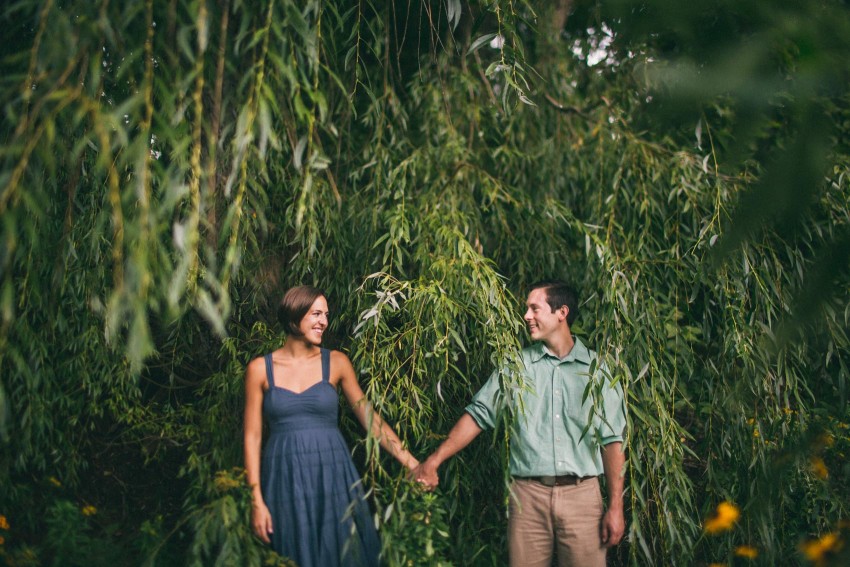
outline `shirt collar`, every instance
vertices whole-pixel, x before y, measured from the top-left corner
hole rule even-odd
[[[570,352],[561,362],[581,362],[585,364],[590,364],[590,357],[588,349],[578,337],[573,336],[574,341],[574,345]],[[545,356],[561,361],[558,357],[551,353],[544,343],[538,342],[534,344],[531,356],[532,362],[537,362]]]

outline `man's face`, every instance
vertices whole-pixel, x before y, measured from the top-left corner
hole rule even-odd
[[[547,300],[547,295],[545,289],[535,289],[529,294],[527,302],[527,309],[524,318],[528,325],[529,331],[532,339],[547,342],[550,337],[559,329],[566,317],[567,309],[565,306],[558,309],[553,312]]]

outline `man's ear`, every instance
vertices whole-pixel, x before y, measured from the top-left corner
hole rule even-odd
[[[564,305],[557,311],[559,311],[559,315],[563,316],[562,317],[562,320],[566,320],[569,313],[569,307],[565,305]]]

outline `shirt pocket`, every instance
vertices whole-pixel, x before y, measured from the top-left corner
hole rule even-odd
[[[589,391],[586,399],[584,399],[585,390],[589,380],[577,378],[573,377],[563,385],[565,393],[560,410],[562,414],[570,423],[573,428],[578,428],[579,431],[583,431],[587,424],[592,421],[593,393]]]

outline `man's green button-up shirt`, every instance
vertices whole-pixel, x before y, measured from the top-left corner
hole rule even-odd
[[[612,387],[602,368],[596,370],[596,379],[589,374],[590,364],[597,355],[576,338],[574,346],[564,360],[552,355],[541,342],[522,350],[524,386],[509,395],[516,411],[516,420],[511,433],[510,473],[514,476],[547,476],[558,475],[597,476],[604,474],[600,447],[613,442],[621,442],[626,424],[623,392],[619,385]],[[499,371],[496,370],[465,409],[482,429],[491,429],[495,427],[506,397],[500,390]],[[584,401],[586,389],[591,382],[590,389]],[[517,405],[517,397],[521,397],[522,405]],[[600,387],[601,393],[591,391]],[[585,431],[590,420],[592,426]],[[594,409],[594,397],[598,400]]]

